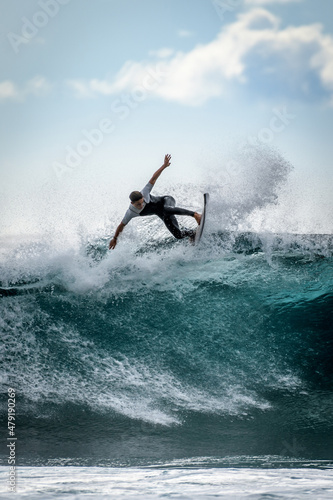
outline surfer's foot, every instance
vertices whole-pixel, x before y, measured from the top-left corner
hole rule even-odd
[[[198,224],[199,225],[200,225],[201,219],[201,214],[199,214],[196,212],[194,212],[194,217],[196,221]]]

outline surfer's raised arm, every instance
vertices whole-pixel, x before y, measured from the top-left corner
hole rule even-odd
[[[163,171],[166,168],[171,165],[170,159],[171,161],[171,155],[167,154],[165,156],[163,165],[155,172],[149,182],[150,184],[154,185],[156,181]]]

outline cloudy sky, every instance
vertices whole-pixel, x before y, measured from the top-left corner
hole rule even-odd
[[[126,187],[126,192],[141,187],[160,164],[165,153],[173,154],[172,172],[164,182],[172,182],[201,182],[207,172],[225,168],[224,152],[245,143],[273,146],[294,166],[294,182],[302,184],[301,196],[311,195],[311,206],[318,204],[318,215],[323,210],[327,221],[332,207],[333,55],[333,2],[329,0],[182,0],[0,0],[1,51],[0,56],[1,195],[12,201],[20,192],[20,198],[29,197],[36,186],[63,186],[75,179],[76,185],[92,187],[96,196],[110,196]]]

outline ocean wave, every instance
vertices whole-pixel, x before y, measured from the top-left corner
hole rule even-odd
[[[201,247],[193,247],[187,241],[175,242],[167,238],[160,242],[120,244],[115,252],[107,251],[107,238],[91,239],[76,247],[54,248],[44,242],[20,244],[1,256],[0,327],[2,338],[0,371],[1,391],[5,394],[9,385],[19,394],[22,456],[30,457],[31,431],[46,443],[40,446],[40,453],[50,460],[50,449],[57,446],[59,428],[77,450],[84,431],[106,436],[115,459],[127,454],[139,457],[166,448],[165,457],[183,456],[179,450],[190,456],[225,454],[284,455],[298,438],[300,450],[293,451],[307,457],[326,458],[332,451],[326,437],[331,431],[332,391],[332,280],[332,235],[282,235],[232,232],[207,233]],[[89,438],[89,446],[106,457],[110,448],[97,448],[97,442]],[[6,409],[2,398],[1,414],[5,415]]]

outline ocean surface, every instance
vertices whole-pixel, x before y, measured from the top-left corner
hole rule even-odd
[[[81,228],[75,219],[75,203],[70,210],[58,203],[38,216],[39,233],[0,236],[0,327],[1,439],[0,498],[7,498],[10,450],[6,444],[14,442],[17,493],[24,498],[138,498],[294,498],[320,499],[332,498],[333,436],[333,235],[273,230],[276,212],[272,210],[265,229],[257,230],[260,210],[277,202],[279,187],[288,174],[288,164],[271,156],[261,163],[255,156],[247,180],[220,196],[218,186],[202,189],[211,193],[205,233],[199,246],[173,239],[156,217],[146,217],[125,230],[114,251],[107,250],[111,227],[115,228],[119,213],[98,234]],[[186,204],[189,190],[174,188],[179,205],[194,209],[203,201],[200,193],[193,197],[193,208]],[[9,411],[9,388],[15,395],[14,413]],[[50,212],[57,213],[57,231],[50,221]],[[182,219],[181,223],[189,228],[194,220]],[[284,224],[290,228],[288,216]]]
[[[0,455],[5,465],[9,454],[6,448],[8,387],[15,390],[17,484],[22,487],[22,495],[38,495],[31,484],[42,471],[51,496],[54,474],[62,482],[72,468],[86,483],[86,488],[74,491],[97,494],[91,483],[87,483],[87,473],[102,478],[108,467],[108,477],[122,484],[112,497],[136,494],[121,488],[129,481],[140,481],[143,496],[156,484],[155,499],[164,493],[172,499],[170,477],[185,495],[176,498],[194,498],[194,470],[198,476],[197,499],[229,492],[220,486],[232,475],[230,498],[244,498],[238,484],[248,484],[250,475],[267,473],[260,487],[265,488],[267,477],[274,477],[278,498],[297,498],[283,495],[283,488],[292,491],[277,475],[283,471],[282,478],[302,477],[311,484],[311,474],[318,475],[319,492],[306,498],[327,498],[327,485],[332,485],[333,445],[333,421],[332,360],[333,348],[332,235],[267,234],[223,232],[206,234],[200,246],[194,247],[187,241],[175,241],[167,235],[163,241],[151,241],[109,253],[106,239],[92,242],[62,253],[38,242],[2,245],[0,318],[1,334],[1,418],[4,437]],[[187,497],[182,485],[186,469],[191,486]],[[200,495],[200,482],[208,488],[206,497]],[[63,494],[73,495],[64,482]],[[243,480],[236,480],[238,467]]]

